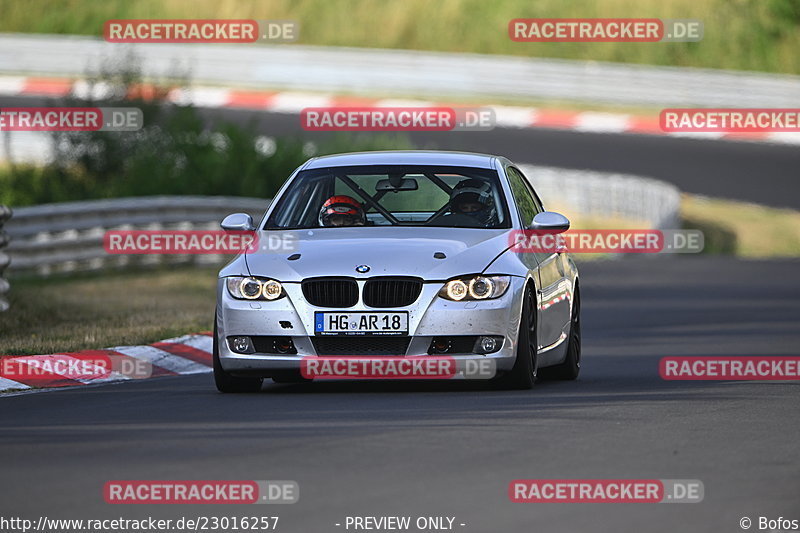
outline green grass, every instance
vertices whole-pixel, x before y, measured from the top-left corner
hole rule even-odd
[[[789,209],[780,209],[751,203],[693,195],[683,193],[681,203],[681,216],[683,229],[698,229],[703,232],[705,241],[703,253],[730,255],[743,258],[767,258],[800,257],[800,211]],[[603,219],[583,217],[566,207],[558,205],[548,205],[549,209],[565,214],[571,220],[573,229],[579,230],[648,228],[647,222],[621,219]],[[577,261],[599,258],[602,254],[573,254]]]
[[[794,73],[800,72],[800,3],[796,0],[547,0],[276,0],[258,1],[236,0],[47,0],[0,0],[0,31],[100,35],[106,19],[145,18],[225,18],[292,19],[300,22],[300,44],[411,49],[560,58]],[[624,18],[641,17],[701,19],[705,25],[704,40],[697,43],[517,43],[510,40],[506,31],[509,20],[515,18],[573,18],[578,17]]]
[[[705,252],[730,254],[748,258],[800,257],[800,211],[774,208],[749,203],[684,194],[681,205],[681,214],[685,228],[703,230],[705,237]]]
[[[187,268],[98,275],[85,275],[69,279],[12,279],[9,296],[11,307],[9,311],[0,314],[0,355],[40,354],[90,349],[98,349],[119,345],[139,345],[185,334],[212,330],[215,301],[216,270]]]

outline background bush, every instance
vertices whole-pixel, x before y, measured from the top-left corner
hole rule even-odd
[[[126,57],[102,68],[99,74],[90,78],[90,94],[96,94],[102,86],[102,98],[79,98],[71,96],[62,101],[52,101],[53,106],[102,107],[137,107],[143,111],[144,127],[138,132],[60,132],[51,134],[55,159],[44,167],[10,165],[0,168],[0,202],[13,206],[104,198],[169,194],[271,197],[294,169],[312,156],[340,152],[412,147],[405,137],[385,135],[355,136],[341,134],[317,144],[291,137],[267,137],[259,135],[252,124],[242,126],[222,121],[208,125],[194,107],[175,105],[166,99],[169,88],[188,85],[186,77],[168,79],[146,86],[142,84],[136,57]]]

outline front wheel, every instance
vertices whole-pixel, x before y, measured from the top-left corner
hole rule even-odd
[[[223,369],[220,362],[216,318],[215,316],[215,320],[212,345],[213,347],[213,367],[215,383],[218,391],[225,393],[237,393],[256,392],[260,390],[263,382],[263,378],[244,378],[232,376]]]
[[[538,354],[535,313],[535,300],[531,287],[527,286],[523,297],[521,317],[517,342],[514,366],[509,373],[499,378],[497,383],[500,388],[508,389],[525,390],[531,389],[537,378],[538,372]]]
[[[580,372],[581,354],[581,333],[580,310],[580,296],[578,290],[573,293],[573,302],[568,345],[566,359],[560,364],[555,366],[542,369],[542,377],[547,379],[560,380],[576,380]]]

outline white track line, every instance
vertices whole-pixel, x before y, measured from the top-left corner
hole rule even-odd
[[[329,107],[333,105],[333,100],[331,96],[306,93],[281,93],[274,96],[270,105],[266,107],[269,111],[281,113],[300,113],[304,108],[315,107]]]
[[[185,89],[177,89],[170,92],[168,96],[169,100],[179,105],[186,105],[191,104],[198,107],[224,107],[228,104],[231,91],[227,89],[208,87],[196,87]]]
[[[85,384],[124,380],[130,379],[129,377],[117,372],[109,372],[109,369],[102,366],[92,364],[88,361],[62,354],[53,354],[49,355],[43,355],[20,357],[14,358],[14,360],[29,366],[34,374],[38,371],[46,370],[51,373],[58,376]],[[60,372],[57,370],[62,369],[66,370],[76,366],[88,372],[80,374],[70,372]]]
[[[606,133],[620,133],[630,130],[630,119],[629,115],[591,112],[585,112],[577,115],[574,129],[578,131]]]
[[[6,378],[0,377],[0,392],[4,392],[7,390],[19,390],[30,389],[31,387],[27,385],[11,380]]]
[[[23,92],[25,87],[27,78],[23,77],[0,77],[0,94],[5,95],[17,95]]]
[[[148,361],[154,365],[179,374],[191,374],[209,372],[211,369],[207,366],[175,355],[160,349],[150,346],[120,346],[111,349],[121,354]]]
[[[531,127],[535,120],[536,112],[534,108],[517,107],[503,106],[490,106],[495,112],[496,126],[501,127],[526,128]]]
[[[213,349],[212,342],[212,337],[204,335],[194,335],[187,339],[182,342],[183,344],[208,353],[212,353]]]

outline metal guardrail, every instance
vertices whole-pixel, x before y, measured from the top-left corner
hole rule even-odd
[[[129,267],[167,263],[184,264],[216,264],[228,257],[224,255],[114,255],[106,253],[103,247],[103,236],[107,230],[219,230],[219,222],[231,212],[247,212],[257,220],[261,218],[269,203],[268,199],[233,197],[173,196],[156,196],[50,204],[18,208],[11,223],[7,225],[7,231],[13,240],[7,252],[14,258],[9,272],[47,276],[55,274],[108,269],[123,269]]]
[[[556,210],[561,209],[588,218],[603,219],[610,218],[634,221],[648,226],[653,229],[678,229],[680,220],[680,191],[673,185],[655,179],[632,175],[529,165],[519,166],[532,183],[547,208]]]
[[[160,77],[175,70],[176,62],[186,67],[195,81],[226,86],[259,87],[317,91],[322,87],[325,91],[410,96],[430,98],[460,96],[503,97],[667,107],[796,107],[800,86],[800,76],[749,72],[504,56],[378,49],[360,49],[294,45],[158,44],[125,45],[140,57],[145,74]],[[14,52],[0,55],[0,72],[83,77],[87,71],[96,71],[103,58],[119,57],[122,46],[91,37],[8,34],[0,34],[0,49]]]
[[[222,255],[110,255],[103,249],[103,235],[108,230],[219,229],[219,222],[228,214],[241,211],[249,213],[258,221],[268,206],[268,199],[231,197],[160,196],[65,203],[18,208],[6,231],[13,239],[8,252],[14,259],[10,271],[44,276],[90,270],[115,269],[164,263],[201,264],[215,264],[230,257]],[[675,187],[656,180],[626,175],[523,165],[522,169],[533,183],[546,205],[562,207],[586,217],[611,217],[634,220],[653,228],[664,229],[677,227],[679,208],[679,193]]]
[[[8,281],[4,279],[3,274],[10,262],[10,256],[3,251],[10,241],[10,237],[3,229],[4,223],[12,217],[12,212],[10,208],[4,205],[0,205],[0,312],[6,311],[9,307],[9,302],[5,299],[5,295],[8,291],[10,287]]]

